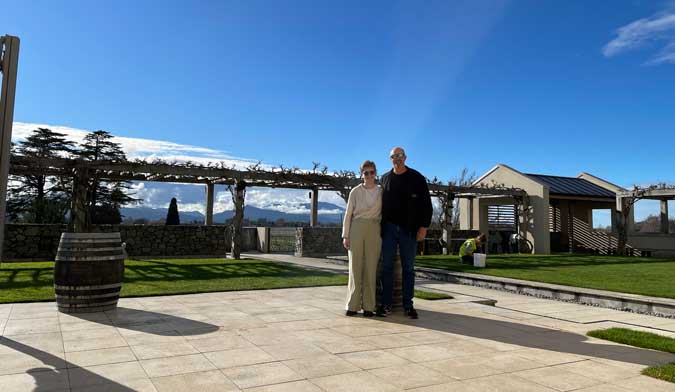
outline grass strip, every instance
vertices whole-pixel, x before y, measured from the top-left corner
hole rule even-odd
[[[624,344],[637,347],[661,351],[671,353],[675,353],[675,339],[659,335],[652,333],[621,328],[609,328],[611,329],[589,331],[587,335],[592,337]],[[669,382],[675,383],[675,362],[663,365],[646,367],[641,374]]]
[[[638,331],[622,328],[608,328],[610,329],[588,331],[587,335],[592,337],[633,346],[643,348],[672,353],[675,353],[675,339],[648,332]]]
[[[648,376],[673,383],[675,383],[675,363],[664,364],[666,365],[656,366],[652,366],[647,368],[642,371],[642,374]]]
[[[453,297],[449,295],[442,293],[418,290],[414,290],[414,297],[421,299],[428,300],[436,300],[449,299],[453,299]]]

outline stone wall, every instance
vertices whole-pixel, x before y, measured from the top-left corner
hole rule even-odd
[[[342,239],[341,235],[342,231],[342,227],[300,227],[296,229],[296,248],[295,255],[301,257],[324,257],[330,255],[346,255],[347,253],[342,244]]]
[[[323,257],[331,255],[346,255],[347,253],[342,244],[342,240],[341,236],[342,228],[338,227],[302,227],[296,229],[296,248],[295,255],[302,257]],[[423,247],[421,244],[418,248],[418,253],[429,254],[442,254],[441,246],[437,239],[441,236],[441,229],[433,229],[428,231],[427,238]],[[473,238],[477,236],[479,232],[475,230],[453,230],[452,237],[452,248],[456,254],[456,249],[468,238]]]
[[[198,225],[158,226],[152,225],[98,225],[93,227],[93,232],[112,232],[119,231],[123,242],[127,243],[126,250],[130,257],[181,256],[225,256],[231,247],[231,237],[228,233],[227,226],[221,225],[208,226]],[[56,254],[61,233],[67,230],[67,225],[25,224],[6,224],[5,229],[5,239],[3,251],[3,261],[20,260],[53,260]],[[254,250],[257,248],[257,228],[243,228],[242,245],[242,251]]]

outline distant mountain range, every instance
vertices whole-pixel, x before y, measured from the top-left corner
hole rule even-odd
[[[265,219],[269,222],[274,222],[281,218],[287,222],[309,222],[310,217],[310,213],[287,213],[275,210],[258,208],[253,206],[245,206],[244,213],[245,218],[251,221],[256,221],[260,219]],[[123,216],[123,220],[136,219],[145,219],[149,221],[165,220],[167,213],[167,208],[142,207],[122,208],[121,213]],[[320,223],[340,223],[345,209],[331,203],[319,202],[319,210],[340,211],[340,213],[320,213],[318,218]],[[180,221],[183,223],[200,222],[204,222],[205,216],[201,212],[195,211],[180,211],[180,204],[179,209]],[[214,214],[214,223],[224,223],[233,217],[234,212],[230,210]],[[309,209],[311,205],[307,204],[302,207]]]

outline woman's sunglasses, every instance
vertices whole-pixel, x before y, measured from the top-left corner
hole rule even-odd
[[[374,170],[365,170],[364,172],[363,170],[363,175],[367,176],[371,175],[375,175],[376,173],[376,171]]]

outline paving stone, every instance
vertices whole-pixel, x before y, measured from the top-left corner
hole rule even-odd
[[[122,383],[133,380],[140,379],[148,379],[147,374],[138,362],[122,362],[124,363],[109,364],[93,366],[81,368],[68,368],[68,376],[70,381],[70,385],[73,389],[86,387],[94,385],[114,383]]]
[[[29,373],[25,373],[5,375],[0,375],[0,383],[3,392],[47,391],[69,391],[68,376],[66,372],[46,370],[34,371]]]
[[[351,372],[360,371],[359,368],[335,355],[325,354],[321,356],[315,356],[308,358],[297,359],[285,361],[283,363],[305,378],[315,378]]]
[[[338,354],[339,357],[365,370],[402,365],[411,363],[405,359],[382,350],[371,350],[373,351],[352,352],[350,353]]]
[[[223,369],[228,368],[276,361],[276,359],[258,347],[253,347],[249,348],[237,349],[212,352],[208,352],[203,355],[217,367]]]
[[[111,348],[95,350],[71,352],[66,353],[65,357],[68,363],[68,367],[84,367],[105,364],[124,362],[137,361],[136,357],[129,347],[119,347],[115,348]]]
[[[239,390],[224,374],[217,370],[200,372],[153,378],[152,381],[158,392],[181,392],[185,391],[192,392],[204,392],[237,391]]]
[[[224,369],[223,373],[241,389],[281,383],[299,380],[304,378],[282,363],[278,362],[273,363],[269,363]]]
[[[215,370],[214,365],[201,354],[192,354],[194,355],[189,355],[143,360],[139,362],[150,378],[196,372],[211,370]]]
[[[201,352],[221,351],[226,350],[233,349],[254,347],[254,345],[247,340],[237,334],[220,332],[214,336],[200,339],[189,339],[188,342],[196,349]]]
[[[193,354],[197,354],[199,351],[194,348],[189,342],[175,342],[173,343],[165,343],[146,345],[141,345],[131,346],[131,348],[138,359],[143,360],[157,358],[169,357]]]
[[[386,381],[402,389],[407,389],[438,384],[444,384],[453,380],[444,376],[440,373],[431,369],[415,364],[407,364],[391,367],[381,368],[369,370],[369,372]]]
[[[245,392],[323,392],[320,388],[308,381],[305,380],[301,381],[297,381],[277,384],[253,388],[247,389],[246,388]]]
[[[552,366],[518,372],[514,374],[525,379],[550,388],[560,391],[571,391],[600,384],[603,382],[574,373],[560,369],[556,366]]]

